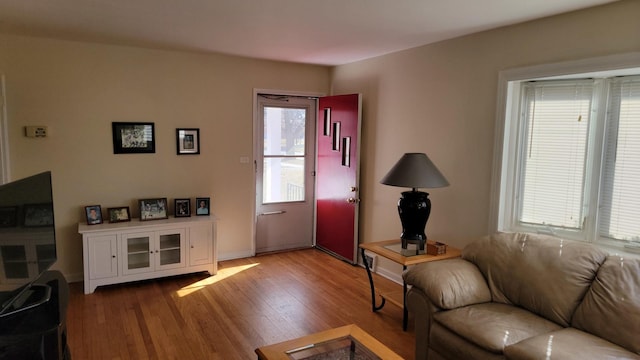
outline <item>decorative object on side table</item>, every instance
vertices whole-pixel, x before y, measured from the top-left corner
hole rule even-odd
[[[168,219],[167,210],[167,198],[154,198],[152,199],[143,199],[139,200],[140,218],[141,221],[151,220]]]
[[[114,207],[112,208],[108,208],[109,220],[110,223],[124,222],[131,221],[129,207]]]
[[[207,198],[202,197],[204,198],[196,198],[196,207],[197,205],[196,214],[197,216],[210,215],[210,198],[206,197]]]
[[[89,225],[93,225],[100,224],[103,222],[102,218],[101,209],[100,205],[94,205],[90,206],[85,206],[85,211],[87,223]]]
[[[427,193],[416,190],[420,188],[435,188],[449,186],[448,182],[425,153],[405,153],[380,182],[386,185],[412,188],[412,191],[402,192],[402,196],[398,202],[398,210],[403,229],[401,234],[402,248],[406,249],[408,243],[416,243],[423,252],[427,238],[425,231],[426,224],[431,210],[431,203]]]
[[[174,207],[175,217],[189,217],[191,216],[190,203],[190,199],[175,199],[174,202]]]
[[[176,129],[177,155],[193,155],[200,154],[200,142],[199,129],[195,128],[187,128],[183,129]]]
[[[155,140],[154,123],[112,122],[112,130],[114,154],[139,153],[155,153]]]

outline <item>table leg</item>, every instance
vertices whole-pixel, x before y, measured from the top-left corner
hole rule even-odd
[[[385,298],[381,296],[382,301],[380,305],[376,307],[375,300],[375,289],[373,279],[370,268],[365,255],[365,249],[361,248],[361,253],[364,265],[367,272],[368,277],[370,285],[371,292],[372,310],[374,312],[376,312],[384,307],[386,300]]]
[[[407,287],[407,283],[403,280],[403,327],[403,331],[407,331],[408,321],[408,310],[406,302]],[[407,266],[403,266],[403,273],[407,268]]]

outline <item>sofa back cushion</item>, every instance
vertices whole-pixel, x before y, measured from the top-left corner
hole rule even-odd
[[[583,301],[578,307],[572,321],[573,326],[621,346],[640,355],[640,259],[629,259],[611,255],[600,268],[594,281]]]
[[[462,257],[476,264],[487,280],[491,291],[493,301],[497,302],[517,305],[564,326],[569,326],[573,314],[592,282],[600,265],[606,260],[607,253],[591,245],[544,235],[519,233],[497,233],[487,238],[481,239],[470,244],[463,249]]]

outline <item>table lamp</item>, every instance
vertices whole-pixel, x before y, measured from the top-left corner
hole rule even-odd
[[[413,243],[418,245],[420,251],[424,251],[427,238],[425,231],[426,224],[431,210],[431,203],[427,193],[416,190],[420,188],[435,188],[449,186],[448,182],[425,153],[405,153],[380,182],[386,185],[412,188],[412,190],[403,192],[398,202],[398,211],[402,226],[401,241],[403,249],[407,249],[408,243]]]

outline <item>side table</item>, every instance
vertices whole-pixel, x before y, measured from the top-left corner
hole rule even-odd
[[[376,306],[375,289],[373,279],[369,265],[366,260],[365,251],[370,251],[370,252],[388,259],[403,266],[403,272],[408,266],[426,262],[435,261],[459,257],[461,254],[461,250],[454,247],[448,246],[445,254],[437,255],[431,255],[424,253],[419,253],[416,245],[410,244],[407,249],[402,249],[400,239],[394,239],[360,244],[362,258],[366,269],[370,284],[372,303],[372,311],[375,312],[383,308],[386,302],[385,296],[381,294],[382,300],[380,306]],[[406,300],[407,284],[403,281],[403,330],[407,330],[408,316],[408,311],[406,305]]]

